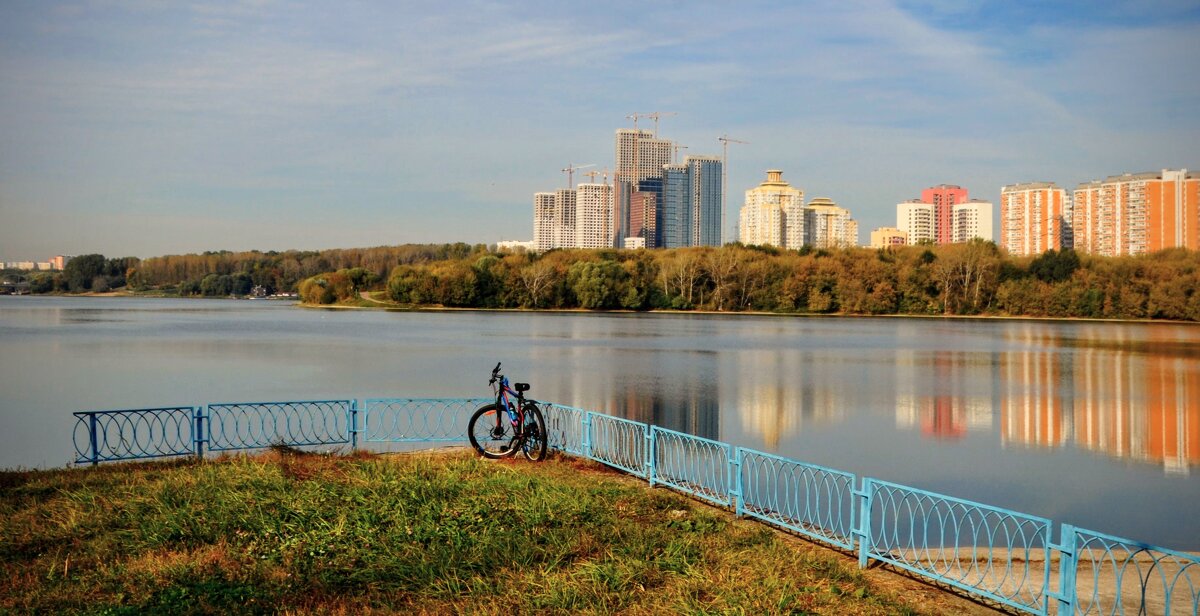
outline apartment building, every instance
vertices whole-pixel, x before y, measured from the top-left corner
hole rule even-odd
[[[1200,175],[1182,169],[1132,174],[1128,173],[1080,184],[1073,192],[1072,227],[1074,243],[1077,250],[1107,256],[1143,254],[1173,247],[1200,248]]]
[[[1050,182],[1035,182],[1004,186],[1001,190],[1001,214],[1000,245],[1012,255],[1037,255],[1049,250],[1061,250],[1064,246],[1064,228],[1070,209],[1065,190]]]
[[[794,249],[801,248],[804,238],[803,191],[793,187],[782,179],[782,170],[768,170],[766,180],[757,187],[746,191],[744,204],[739,214],[739,241],[748,245],[769,245]]]

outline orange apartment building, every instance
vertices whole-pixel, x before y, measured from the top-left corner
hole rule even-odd
[[[1200,175],[1182,169],[1114,176],[1081,184],[1073,191],[1073,214],[1072,227],[1075,248],[1080,251],[1109,256],[1141,254],[1174,247],[1200,249]]]
[[[1064,227],[1068,212],[1065,190],[1048,181],[1002,186],[1000,210],[1001,218],[1000,245],[1012,255],[1038,255],[1048,250],[1058,250],[1063,248]]]

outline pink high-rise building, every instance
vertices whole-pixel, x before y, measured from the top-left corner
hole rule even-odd
[[[922,190],[920,202],[934,205],[934,243],[939,244],[948,244],[954,242],[953,205],[965,203],[969,200],[968,190],[956,185],[942,184]]]

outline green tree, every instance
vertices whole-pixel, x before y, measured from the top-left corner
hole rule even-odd
[[[619,290],[625,276],[625,271],[617,262],[606,259],[595,262],[580,262],[572,265],[568,272],[568,283],[580,307],[591,309],[609,309],[619,307]]]

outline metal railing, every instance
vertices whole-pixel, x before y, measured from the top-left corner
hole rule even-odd
[[[1050,540],[1051,520],[868,478],[863,480],[861,513],[857,525],[861,566],[873,559],[889,563],[902,569],[966,590],[1008,606],[1038,614],[1046,612],[1046,592],[1050,576],[1049,560],[1045,558]]]
[[[858,555],[862,566],[878,561],[1020,611],[1036,614],[1200,614],[1200,557],[1061,524],[1060,544],[1051,543],[1053,522],[1043,518],[840,471],[592,411],[541,402],[551,448],[585,457],[646,479],[652,485],[664,485],[750,517]],[[190,455],[284,445],[307,446],[371,443],[462,443],[469,414],[486,399],[376,398],[359,405],[355,400],[244,403],[74,413],[76,464]]]
[[[733,448],[727,444],[658,427],[652,426],[650,432],[652,452],[648,458],[652,461],[648,477],[652,485],[660,483],[722,506],[731,506],[737,496],[733,483]]]
[[[377,398],[365,400],[361,415],[361,432],[364,442],[429,442],[433,443],[452,442],[462,442],[467,438],[466,431],[467,424],[474,410],[493,400],[477,398],[447,399],[409,398]]]
[[[855,539],[853,535],[855,478],[853,474],[804,463],[774,455],[744,448],[737,448],[740,472],[741,497],[738,501],[739,512],[743,515],[761,520],[846,550],[853,550]]]
[[[202,441],[207,441],[209,451],[225,451],[266,448],[273,445],[306,446],[336,444],[349,444],[351,440],[351,415],[357,405],[351,400],[326,401],[261,402],[209,404],[203,422],[207,430]]]
[[[73,442],[76,453],[75,463],[92,463],[188,455],[196,449],[196,409],[192,407],[170,407],[164,408],[81,412],[72,413],[76,420],[73,432]]]
[[[1121,538],[1081,529],[1064,524],[1062,528],[1064,547],[1063,567],[1072,569],[1070,592],[1064,593],[1074,598],[1074,606],[1076,614],[1179,614],[1196,615],[1200,610],[1200,557]]]

